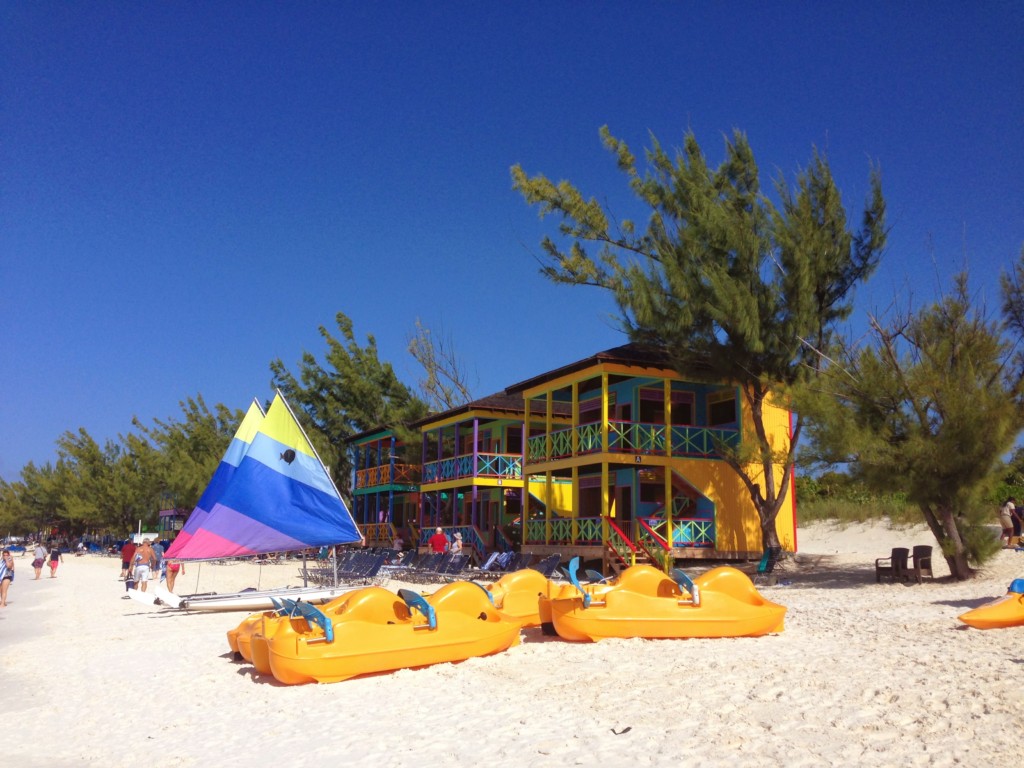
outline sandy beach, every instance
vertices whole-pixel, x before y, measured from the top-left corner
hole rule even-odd
[[[187,614],[124,600],[118,560],[100,556],[66,557],[56,579],[34,580],[29,558],[19,558],[7,608],[0,610],[0,666],[5,692],[0,699],[0,743],[10,766],[280,766],[316,762],[364,766],[540,766],[591,765],[784,766],[1011,766],[1020,764],[1024,689],[1024,628],[982,631],[965,628],[956,616],[1004,593],[1012,579],[1024,576],[1024,554],[1003,550],[977,580],[953,583],[941,558],[935,559],[937,581],[921,585],[875,584],[873,562],[893,547],[934,543],[924,528],[894,530],[876,523],[839,529],[820,524],[799,529],[799,556],[786,562],[779,584],[761,589],[767,597],[788,607],[785,632],[761,638],[663,641],[617,640],[575,645],[526,629],[522,644],[500,655],[327,685],[283,686],[231,658],[225,635],[245,614]],[[296,563],[275,564],[189,565],[178,592],[297,584]]]

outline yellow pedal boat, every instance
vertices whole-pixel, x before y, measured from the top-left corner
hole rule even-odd
[[[400,590],[398,595],[380,587],[370,587],[354,591],[335,608],[333,603],[321,610],[308,604],[284,605],[295,613],[285,621],[277,621],[273,632],[264,637],[260,632],[253,635],[254,665],[258,647],[265,642],[270,671],[278,681],[287,684],[342,681],[356,676],[457,661],[497,653],[519,643],[520,624],[505,617],[495,608],[487,591],[477,584],[462,581],[448,584],[427,598],[408,590]]]
[[[278,617],[277,611],[264,611],[250,614],[240,622],[237,626],[226,633],[229,646],[232,652],[240,656],[247,661],[251,661],[251,636],[261,628],[263,617]]]
[[[528,568],[508,573],[486,588],[492,596],[495,607],[507,617],[518,622],[524,628],[540,626],[542,622],[540,611],[540,601],[542,597],[550,598],[561,587],[536,570]]]
[[[758,636],[783,631],[786,608],[763,598],[746,574],[732,567],[716,567],[692,581],[680,571],[675,570],[672,577],[649,565],[631,566],[611,582],[581,586],[576,577],[577,564],[574,560],[569,567],[572,584],[561,587],[556,595],[549,599],[541,598],[542,614],[549,609],[556,633],[564,639],[576,641],[594,641],[606,638],[708,638]]]
[[[960,621],[976,629],[982,629],[1003,628],[1017,626],[1024,626],[1024,579],[1015,579],[1010,585],[1006,595],[967,612],[958,617]]]
[[[284,604],[280,599],[275,599],[275,609],[252,613],[242,620],[237,626],[226,633],[229,646],[232,652],[248,662],[253,662],[252,640],[257,635],[266,636],[276,629],[276,622],[289,620],[288,613],[294,613],[294,608],[290,611],[285,609]],[[319,608],[330,615],[336,613],[352,594],[351,590],[335,597]],[[270,674],[270,668],[258,670],[264,674]],[[288,605],[293,606],[300,601],[291,601]]]

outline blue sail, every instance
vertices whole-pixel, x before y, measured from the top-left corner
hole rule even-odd
[[[219,486],[206,514],[179,549],[173,546],[167,556],[182,559],[203,559],[249,555],[358,542],[362,538],[357,526],[333,481],[282,395],[278,392],[266,414],[259,423],[245,452],[226,484]]]

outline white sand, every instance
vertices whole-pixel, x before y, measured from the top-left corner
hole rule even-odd
[[[955,616],[1005,592],[1010,580],[1024,576],[1024,554],[1004,550],[981,577],[966,583],[952,583],[940,557],[936,573],[947,578],[917,586],[874,584],[873,560],[895,546],[932,543],[925,529],[895,531],[876,525],[834,530],[822,525],[799,529],[800,556],[765,595],[789,607],[784,633],[761,638],[666,641],[625,640],[573,645],[528,629],[521,645],[497,656],[333,684],[287,687],[254,675],[249,665],[231,660],[225,636],[243,614],[183,614],[124,600],[117,559],[68,556],[56,579],[33,580],[28,558],[20,558],[7,609],[0,609],[0,743],[8,766],[289,766],[297,764],[380,766],[484,765],[502,767],[585,765],[786,766],[1015,766],[1021,763],[1024,710],[1024,627],[983,632],[963,627]],[[254,585],[258,567],[202,565],[199,588],[222,591]],[[262,569],[263,587],[296,582],[294,562]],[[191,565],[178,591],[195,590],[195,571]]]

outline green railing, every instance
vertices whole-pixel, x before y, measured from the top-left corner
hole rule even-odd
[[[733,449],[739,446],[740,438],[739,430],[735,429],[684,427],[671,427],[672,447],[672,456],[702,456],[707,457],[720,455],[718,443]]]
[[[602,541],[601,517],[593,518],[553,517],[550,522],[544,519],[536,519],[528,522],[526,528],[526,544],[555,544],[600,545]]]
[[[607,545],[624,564],[631,565],[635,564],[635,556],[637,548],[629,539],[623,531],[617,526],[613,520],[608,519],[608,536]]]
[[[696,457],[714,458],[720,456],[720,445],[735,449],[739,444],[740,432],[736,429],[676,426],[670,427],[664,424],[612,420],[608,421],[608,450],[613,452],[667,455],[671,439],[671,455],[675,457]],[[602,451],[601,423],[590,423],[572,428],[562,428],[547,434],[531,436],[527,441],[527,456],[529,461],[537,462],[573,456],[572,437],[576,436],[576,455],[590,454]],[[548,454],[548,438],[551,446]]]

